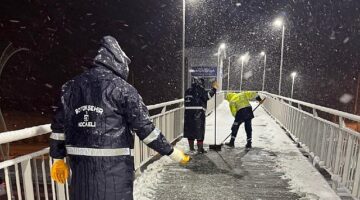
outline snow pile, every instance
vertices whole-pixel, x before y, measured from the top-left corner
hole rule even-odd
[[[157,183],[162,180],[161,179],[162,173],[163,168],[161,167],[173,161],[169,158],[170,157],[165,156],[164,157],[148,166],[148,167],[134,182],[134,199],[139,200],[150,200],[157,187]]]
[[[163,156],[162,158],[155,162],[149,165],[145,171],[138,177],[136,179],[134,182],[134,199],[137,200],[149,200],[154,199],[153,196],[159,183],[161,182],[162,175],[162,171],[164,170],[163,166],[174,162],[167,156]],[[187,142],[183,139],[177,143],[176,147],[184,151],[188,151]]]

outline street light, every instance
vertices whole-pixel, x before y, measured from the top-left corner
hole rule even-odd
[[[222,91],[222,78],[223,62],[221,60],[222,52],[224,52],[224,57],[226,60],[226,45],[225,43],[221,43],[219,46],[217,55],[218,57],[217,75],[217,79],[220,91],[221,89]]]
[[[219,47],[222,51],[223,50],[226,48],[226,44],[225,43],[221,43]]]
[[[282,27],[282,37],[281,48],[281,52],[280,69],[279,85],[279,89],[278,93],[280,96],[281,92],[281,87],[282,75],[283,59],[284,40],[285,28],[285,26],[282,18],[278,18],[273,22],[274,26],[278,27]]]
[[[296,78],[297,74],[296,72],[292,72],[291,74],[292,80],[291,96],[291,98],[293,98],[293,94],[294,86],[295,76]]]
[[[184,98],[185,92],[185,61],[185,23],[186,17],[185,19],[186,9],[186,0],[183,0],[183,22],[182,27],[183,31],[182,36],[182,98]]]
[[[186,45],[185,45],[186,27],[185,25],[186,21],[186,0],[183,0],[183,14],[182,35],[182,98],[184,98],[185,90],[185,51]]]
[[[243,68],[245,57],[245,55],[243,55],[240,57],[241,61],[241,73],[240,88],[240,92],[242,89],[243,75]]]
[[[266,54],[263,50],[260,54],[262,56],[264,56],[264,65],[263,78],[262,91],[264,91],[265,81],[266,67],[266,57],[267,59]]]
[[[276,20],[275,18],[274,24],[275,26],[280,27],[283,25],[283,22],[282,18],[277,18]]]
[[[231,62],[231,58],[237,55],[232,55],[228,57],[228,79],[227,86],[227,90],[229,90],[229,84],[230,78],[230,74],[229,71],[230,73]]]

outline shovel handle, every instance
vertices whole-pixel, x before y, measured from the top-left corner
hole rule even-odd
[[[216,113],[216,108],[217,104],[216,106],[217,102],[216,100],[217,98],[217,94],[215,91],[215,95],[214,104],[215,102],[214,109],[215,109],[214,116],[215,121],[214,124],[214,143],[216,146],[216,120],[217,116],[216,118],[217,111]]]

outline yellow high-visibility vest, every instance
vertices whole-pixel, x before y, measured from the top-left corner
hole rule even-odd
[[[229,103],[229,106],[232,114],[235,118],[235,116],[238,110],[243,109],[241,108],[249,107],[251,106],[249,101],[254,100],[258,95],[256,92],[252,91],[243,91],[245,92],[235,93],[229,93],[226,95],[226,99]]]

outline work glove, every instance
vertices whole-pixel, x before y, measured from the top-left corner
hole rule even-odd
[[[218,83],[216,82],[218,81],[214,81],[212,84],[212,87],[216,89],[220,88],[219,87]]]
[[[185,154],[180,150],[176,148],[174,148],[173,152],[168,156],[173,160],[182,164],[188,164],[188,163],[191,159],[191,157]]]
[[[61,159],[54,159],[55,161],[51,169],[51,178],[55,181],[59,183],[64,184],[68,178],[69,176],[69,168],[67,164]]]

